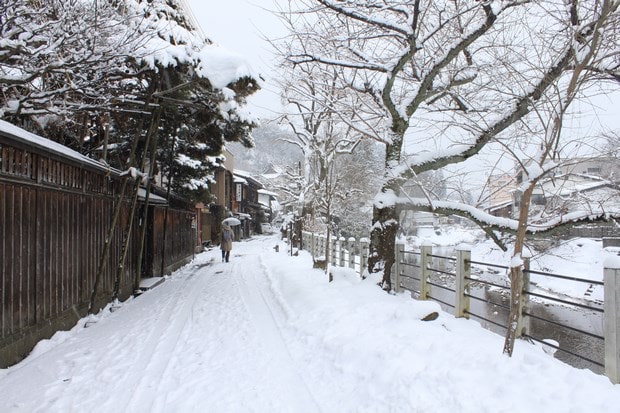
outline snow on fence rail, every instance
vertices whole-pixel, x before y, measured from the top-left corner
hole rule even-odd
[[[548,349],[557,350],[601,368],[613,383],[620,383],[620,268],[605,268],[603,282],[531,270],[527,258],[524,265],[523,313],[519,320],[518,332],[523,337],[539,343]],[[439,302],[446,311],[451,311],[455,316],[480,320],[485,328],[505,329],[507,325],[507,314],[499,321],[497,308],[507,313],[510,304],[495,301],[490,291],[497,297],[509,297],[510,287],[499,280],[488,280],[480,276],[484,273],[508,272],[510,267],[471,260],[471,250],[457,249],[455,257],[434,255],[431,246],[422,246],[419,251],[406,251],[402,243],[397,243],[395,265],[392,271],[392,284],[396,293],[406,290],[411,292],[412,298],[423,300],[429,299]],[[311,253],[315,261],[322,259],[334,266],[354,268],[361,275],[367,269],[369,239],[332,238],[328,249],[326,235],[302,232],[302,247]],[[564,297],[540,287],[529,281],[532,274],[536,276],[588,284],[590,289],[596,287],[604,287],[604,302],[581,302],[571,297]],[[555,320],[533,310],[536,305],[546,308],[550,303],[603,315],[603,334],[587,331],[582,327]],[[574,335],[603,344],[603,360],[597,360],[549,340],[541,335],[540,328],[532,328],[533,323],[539,326],[550,326],[565,330]],[[491,315],[484,314],[480,311],[481,305],[491,309]],[[483,296],[473,294],[473,289],[483,292]]]

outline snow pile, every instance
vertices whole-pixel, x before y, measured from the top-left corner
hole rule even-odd
[[[213,45],[208,45],[203,48],[200,53],[200,62],[196,71],[202,76],[208,78],[215,89],[223,89],[228,85],[244,77],[251,77],[259,80],[259,76],[255,73],[249,65],[245,57],[227,50],[219,46]]]
[[[455,246],[461,244],[473,244],[479,241],[483,236],[483,232],[480,230],[474,230],[461,227],[454,225],[456,226],[443,226],[438,230],[432,227],[417,227],[417,235],[410,238],[410,243],[415,246],[419,247],[420,245],[427,244],[438,246]]]
[[[441,311],[436,303],[414,301],[406,295],[389,296],[376,286],[377,279],[361,280],[349,270],[335,269],[332,284],[321,270],[312,269],[312,258],[302,250],[297,258],[286,255],[286,246],[275,235],[234,244],[231,263],[220,263],[219,250],[208,251],[156,288],[124,304],[119,310],[82,320],[71,332],[60,333],[40,345],[33,355],[15,367],[0,371],[0,402],[3,412],[43,411],[48,412],[80,411],[103,412],[115,411],[322,412],[517,412],[616,411],[620,401],[620,387],[588,370],[577,370],[554,359],[540,347],[518,341],[512,358],[502,355],[503,338],[481,328],[478,323],[456,318]],[[439,312],[437,320],[425,322],[420,319],[432,312]],[[87,321],[97,321],[86,329],[82,327]]]

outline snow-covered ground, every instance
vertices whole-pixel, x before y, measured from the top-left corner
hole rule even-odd
[[[0,372],[0,411],[5,412],[405,412],[617,412],[620,405],[620,385],[612,385],[606,377],[565,365],[544,353],[540,347],[518,341],[512,358],[502,355],[503,338],[481,328],[476,322],[453,318],[431,302],[415,302],[405,294],[394,296],[383,293],[372,278],[362,281],[348,270],[338,270],[332,284],[320,270],[313,270],[311,257],[302,251],[298,257],[287,256],[283,243],[277,253],[273,247],[280,242],[276,235],[235,243],[230,264],[220,262],[218,249],[204,253],[156,288],[122,304],[120,308],[81,320],[71,331],[58,333],[50,340],[42,341],[24,362]],[[440,312],[437,320],[426,322],[419,320],[434,310]]]

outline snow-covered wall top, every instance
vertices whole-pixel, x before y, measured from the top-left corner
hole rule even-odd
[[[114,170],[102,163],[79,153],[65,146],[27,131],[0,119],[0,134],[16,141],[25,143],[44,152],[50,153],[75,162],[85,166],[93,167],[99,170]]]

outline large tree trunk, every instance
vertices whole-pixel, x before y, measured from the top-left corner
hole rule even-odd
[[[370,248],[368,262],[368,271],[373,274],[383,270],[382,288],[387,291],[391,291],[391,269],[395,260],[395,240],[400,224],[400,211],[396,206],[392,197],[399,194],[402,181],[398,174],[394,175],[390,169],[392,165],[399,165],[404,134],[408,127],[408,122],[403,119],[397,118],[393,122],[391,137],[391,144],[386,145],[385,170],[384,176],[385,182],[374,204],[371,232]]]
[[[396,207],[393,205],[380,208],[375,206],[373,210],[373,223],[371,233],[370,251],[368,261],[368,268],[370,273],[375,273],[383,270],[382,288],[388,291],[391,291],[391,269],[395,260],[395,255],[394,251],[395,245],[395,240],[399,227],[399,214]]]

